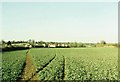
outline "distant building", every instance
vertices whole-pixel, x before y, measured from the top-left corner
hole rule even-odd
[[[57,44],[57,46],[60,46],[60,44]]]
[[[27,47],[31,48],[33,46],[29,44],[26,44],[25,47]]]
[[[68,47],[68,44],[64,43],[60,43],[56,45],[56,47],[60,47],[64,48]]]
[[[68,47],[68,45],[66,44],[63,46]]]
[[[66,45],[62,44],[60,45],[63,47]]]
[[[48,44],[48,48],[49,47],[53,48],[57,46],[54,44]]]
[[[42,44],[43,47],[47,46],[45,45],[47,44]]]
[[[34,44],[37,45],[39,44]]]

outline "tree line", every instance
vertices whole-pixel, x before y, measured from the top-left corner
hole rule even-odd
[[[14,41],[16,40],[11,41],[7,41],[1,40],[1,44],[2,48],[11,47],[15,47],[15,45],[18,47],[22,46],[21,47],[26,46],[26,43],[28,46],[28,44],[32,46],[33,48],[36,47],[42,47],[40,48],[44,47],[46,48],[49,47],[66,48],[70,48],[73,47],[73,48],[88,47],[97,47],[112,46],[119,47],[119,44],[117,43],[107,43],[106,41],[102,40],[100,42],[96,43],[89,43],[75,42],[49,42],[41,41],[37,41],[30,39],[27,41]],[[17,45],[20,44],[22,45]]]

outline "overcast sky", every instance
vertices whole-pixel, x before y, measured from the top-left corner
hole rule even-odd
[[[3,23],[2,30],[2,39],[7,40],[26,40],[30,39],[48,41],[69,41],[88,42],[99,42],[100,40],[104,40],[108,42],[117,42],[118,40],[118,3],[116,2],[30,2],[32,3],[24,2],[19,3],[17,2],[9,3],[3,3],[2,8],[2,25]]]

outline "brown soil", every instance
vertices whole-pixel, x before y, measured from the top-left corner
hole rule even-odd
[[[63,57],[63,65],[64,63],[63,67],[63,71],[62,80],[66,80],[66,74],[65,76],[66,72],[65,74],[66,67],[65,63],[66,65],[66,60],[64,56]]]
[[[35,67],[33,63],[32,57],[30,56],[28,52],[26,54],[26,62],[24,70],[22,75],[22,79],[20,80],[27,80],[25,81],[30,80],[31,77],[35,74],[37,69]],[[31,80],[39,80],[38,75],[37,75]]]
[[[31,55],[29,53],[29,49],[26,53],[26,58],[25,65],[23,70],[21,79],[17,80],[19,81],[23,80],[27,82],[31,81],[32,80],[40,80],[39,76],[38,72],[39,74],[39,71],[43,70],[50,62],[51,64],[51,62],[55,57],[56,55],[47,63],[43,66],[43,68],[37,70],[35,66],[34,65]]]

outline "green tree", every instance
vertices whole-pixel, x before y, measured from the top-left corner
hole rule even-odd
[[[3,44],[7,43],[3,40],[0,42]]]
[[[103,40],[102,39],[100,43],[102,44],[106,44],[107,43]]]
[[[34,47],[35,47],[35,40],[29,39],[28,42],[30,44]]]
[[[7,46],[11,46],[11,41],[8,41],[7,44]]]

